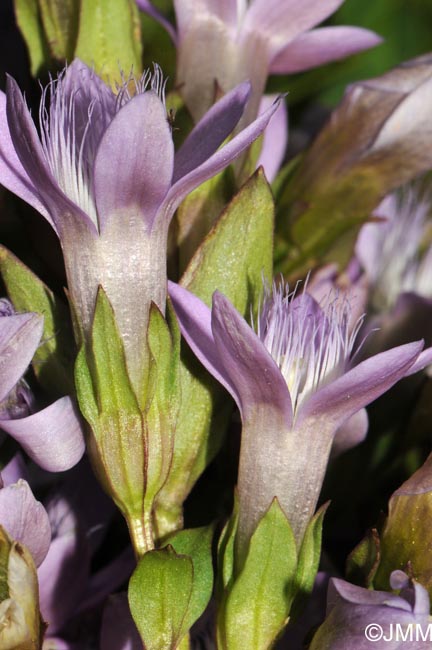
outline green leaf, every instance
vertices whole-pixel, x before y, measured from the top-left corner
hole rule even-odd
[[[51,52],[54,58],[60,60],[72,60],[78,31],[78,21],[80,2],[79,0],[39,0],[40,10],[42,21]]]
[[[58,397],[74,393],[73,376],[73,365],[75,348],[68,309],[38,277],[10,252],[0,245],[0,272],[8,294],[16,310],[20,312],[31,311],[44,315],[44,329],[42,341],[35,353],[33,363],[35,373],[43,387],[54,396]]]
[[[91,425],[92,433],[88,448],[94,466],[105,488],[123,513],[127,517],[132,528],[135,520],[142,522],[144,500],[146,476],[146,453],[147,441],[143,417],[129,379],[122,340],[115,319],[115,314],[104,291],[101,286],[98,292],[90,344],[88,351],[81,350],[76,363],[76,378],[79,403],[84,415]]]
[[[31,74],[35,77],[39,76],[43,69],[48,67],[50,63],[50,56],[48,44],[44,31],[39,11],[38,0],[14,0],[15,13],[18,26],[24,38],[29,53]]]
[[[139,412],[137,401],[128,375],[123,344],[115,319],[114,312],[103,288],[99,286],[92,329],[91,344],[91,349],[94,362],[94,380],[100,412],[112,412],[116,413],[122,411]]]
[[[221,647],[231,650],[250,648],[257,650],[267,650],[275,639],[287,621],[292,601],[292,587],[296,574],[297,556],[295,539],[290,524],[275,498],[273,503],[258,525],[251,539],[248,554],[243,568],[234,583],[227,599],[219,621],[219,634],[222,642]]]
[[[380,77],[351,86],[329,120],[313,142],[284,186],[279,188],[277,226],[277,250],[279,270],[293,278],[304,276],[315,265],[330,262],[345,266],[350,259],[358,230],[386,194],[430,169],[432,164],[432,151],[428,137],[429,115],[426,98],[430,91],[427,73],[429,64],[421,57],[393,70]],[[416,111],[416,121],[412,120],[412,112]]]
[[[272,263],[274,208],[271,190],[262,171],[258,170],[241,189],[238,194],[234,197],[196,253],[181,280],[182,284],[210,306],[213,292],[217,289],[228,297],[240,313],[248,317],[250,306],[256,309],[263,288],[263,277],[271,282],[272,276]]]
[[[141,59],[142,53],[140,21],[137,8],[134,0],[81,0],[81,6],[79,28],[75,55],[91,66],[109,83],[114,86],[116,82],[122,83],[121,70],[126,76],[132,71],[137,76],[141,75],[142,67]]]
[[[178,228],[178,250],[180,274],[184,271],[198,248],[210,231],[232,197],[234,189],[231,169],[227,169],[208,180],[193,191],[181,204],[176,217]]]
[[[184,622],[187,615],[193,589],[194,572],[192,559],[183,555],[178,555],[171,546],[161,550],[150,551],[142,557],[129,582],[128,596],[131,613],[147,650],[174,650],[183,636]]]
[[[432,594],[432,571],[430,523],[432,516],[432,490],[428,489],[425,493],[397,494],[392,496],[389,503],[389,514],[387,520],[380,536],[380,561],[373,581],[375,589],[388,589],[390,575],[393,570],[400,569],[408,572],[414,579],[418,581]]]
[[[222,602],[223,593],[230,590],[234,578],[235,564],[235,540],[238,524],[238,499],[235,495],[234,507],[232,515],[225,526],[220,537],[218,545],[218,582],[217,584],[218,600]]]
[[[325,503],[318,511],[310,521],[304,535],[298,558],[298,562],[292,594],[295,599],[291,612],[293,618],[302,608],[307,599],[311,594],[318,569],[321,556],[322,533],[323,521],[329,503]]]
[[[75,364],[75,381],[78,401],[81,413],[90,425],[97,426],[99,410],[94,390],[91,373],[87,361],[85,346],[82,346],[78,353]]]
[[[151,503],[166,481],[171,469],[173,442],[180,399],[179,373],[180,357],[180,332],[170,304],[167,305],[167,315],[170,325],[165,319],[156,305],[152,302],[150,310],[147,338],[150,355],[150,366],[149,379],[146,398],[147,402],[141,409],[146,411],[147,437],[148,437],[147,458],[146,499],[151,510]],[[162,530],[158,536],[162,536],[166,531]]]
[[[368,531],[366,535],[351,552],[347,558],[346,569],[346,576],[348,581],[370,589],[373,585],[375,576],[380,560],[380,541],[377,529],[373,529]],[[387,583],[386,589],[389,588]]]
[[[213,584],[212,539],[214,530],[212,526],[183,530],[170,538],[169,543],[178,554],[187,556],[191,558],[193,565],[193,582],[191,595],[187,613],[184,620],[182,630],[185,635],[205,610],[210,600],[212,594]]]
[[[263,173],[258,171],[243,187],[230,203],[196,253],[182,279],[181,283],[210,305],[213,292],[218,289],[224,293],[241,313],[248,316],[251,305],[256,310],[262,290],[263,277],[270,281],[272,274],[274,208],[271,191]],[[159,508],[167,513],[173,512],[173,526],[178,525],[178,512],[197,479],[220,448],[233,405],[225,392],[208,374],[185,346],[182,351],[182,364],[180,378],[182,401],[177,421],[173,459],[168,481],[158,497]]]

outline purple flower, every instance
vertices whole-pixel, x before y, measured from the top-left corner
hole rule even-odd
[[[85,449],[82,425],[71,398],[66,396],[59,399],[49,406],[38,412],[34,412],[28,389],[22,382],[22,378],[40,342],[43,330],[43,317],[34,313],[13,314],[0,316],[0,428],[12,436],[35,462],[48,471],[63,471],[72,467],[81,459]]]
[[[429,599],[427,590],[418,583],[409,581],[407,576],[401,571],[393,571],[390,581],[392,589],[401,591],[399,595],[381,591],[373,591],[352,585],[340,579],[331,579],[328,593],[327,618],[315,635],[309,650],[370,650],[372,646],[394,650],[426,650],[430,648],[432,628],[429,613]]]
[[[248,107],[245,119],[245,124],[256,116],[268,75],[299,72],[352,54],[361,50],[377,45],[381,40],[377,35],[365,29],[341,26],[311,29],[324,20],[342,4],[343,0],[304,0],[301,4],[296,0],[225,0],[218,2],[211,0],[174,0],[177,23],[176,33],[154,8],[149,0],[137,0],[138,6],[158,20],[166,27],[176,43],[178,56],[177,67],[177,81],[187,105],[195,120],[199,119],[214,102],[216,87],[226,92],[248,78],[252,84],[253,98]]]
[[[371,305],[374,311],[383,312],[394,307],[400,294],[410,292],[428,298],[432,298],[432,247],[428,247],[422,255],[421,251],[427,241],[428,217],[431,207],[431,197],[429,193],[422,192],[419,186],[411,185],[399,192],[388,195],[373,213],[381,221],[369,223],[362,227],[356,245],[356,255],[363,268],[370,283]]]
[[[27,481],[20,479],[15,483],[9,484],[0,489],[0,524],[13,539],[25,545],[31,553],[36,566],[40,566],[47,555],[51,540],[51,529],[48,515],[42,504],[35,499]]]
[[[316,507],[334,435],[341,425],[406,375],[417,371],[430,361],[432,350],[422,351],[423,341],[412,343],[390,350],[351,368],[350,356],[355,342],[356,329],[350,332],[350,307],[346,300],[329,297],[323,308],[306,292],[296,296],[276,287],[266,297],[254,332],[224,296],[218,292],[214,293],[212,310],[183,288],[170,282],[170,293],[183,335],[196,355],[214,377],[222,383],[235,399],[241,412],[243,427],[238,484],[240,511],[238,539],[240,556],[244,551],[250,536],[276,495],[292,526],[296,539],[300,544],[308,522]]]
[[[97,289],[101,284],[112,304],[124,342],[129,370],[134,386],[139,387],[144,367],[146,332],[150,302],[154,301],[164,313],[166,294],[166,241],[170,220],[180,202],[200,184],[223,169],[261,134],[276,109],[277,104],[219,149],[239,121],[249,97],[250,88],[247,82],[238,86],[211,109],[190,134],[176,154],[164,102],[164,84],[159,68],[137,80],[128,79],[116,95],[91,69],[77,59],[45,89],[40,108],[40,138],[16,82],[9,77],[6,95],[0,94],[0,182],[36,208],[48,220],[59,236],[64,255],[69,291],[82,338],[86,337],[92,321]],[[135,94],[131,96],[128,89],[135,82]]]
[[[369,311],[365,326],[366,331],[378,330],[375,335],[368,338],[361,354],[367,356],[422,336],[428,346],[431,342],[432,302],[432,246],[428,246],[429,234],[429,222],[428,217],[431,207],[431,195],[417,183],[407,186],[385,198],[374,212],[379,221],[368,223],[362,227],[357,242],[355,251],[357,259],[364,271],[365,279],[369,286]]]

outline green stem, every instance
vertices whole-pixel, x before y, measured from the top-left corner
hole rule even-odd
[[[146,513],[141,513],[137,515],[132,514],[126,515],[126,519],[128,526],[131,539],[135,554],[138,559],[155,547],[151,522],[151,517]]]

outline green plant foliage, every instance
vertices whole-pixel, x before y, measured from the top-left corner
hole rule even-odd
[[[145,646],[146,650],[174,650],[188,630],[186,621],[193,591],[194,575],[193,561],[190,557],[178,554],[169,546],[161,550],[150,551],[142,557],[129,582],[128,596],[131,612]]]
[[[127,76],[131,71],[138,77],[142,71],[142,51],[140,21],[137,7],[134,0],[81,0],[81,7],[77,43],[74,55],[95,69],[106,81],[114,86],[116,82],[122,84],[121,71]]]
[[[296,544],[291,527],[275,498],[273,503],[258,525],[251,539],[248,553],[243,568],[234,583],[221,610],[218,625],[219,646],[221,650],[238,650],[246,648],[257,650],[267,650],[287,621],[294,594],[293,589],[296,574],[297,558]]]
[[[274,211],[272,195],[264,174],[258,171],[243,187],[227,207],[193,257],[180,283],[210,305],[213,292],[218,289],[226,295],[241,313],[247,316],[250,308],[256,309],[261,295],[263,278],[270,280],[272,276],[272,258]],[[186,347],[181,354],[183,362],[180,373],[181,403],[176,428],[173,459],[168,480],[158,497],[159,512],[172,519],[173,529],[177,526],[181,516],[179,511],[192,486],[219,449],[232,407],[223,390],[211,379]]]
[[[35,373],[44,388],[51,394],[57,397],[74,392],[73,379],[73,365],[75,348],[68,310],[65,304],[57,298],[49,288],[28,268],[9,251],[0,245],[0,272],[8,294],[17,312],[33,311],[44,315],[44,329],[42,341],[35,352],[33,363]]]

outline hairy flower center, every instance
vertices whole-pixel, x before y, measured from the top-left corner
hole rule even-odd
[[[416,189],[411,189],[401,194],[390,196],[383,205],[383,216],[387,218],[386,209],[390,213],[386,223],[370,224],[366,227],[374,229],[375,238],[369,273],[374,284],[372,295],[372,305],[379,311],[392,308],[401,292],[412,291],[430,298],[432,294],[432,250],[427,251],[422,257],[421,250],[428,224],[427,219],[431,207],[430,197],[426,196],[421,197]]]
[[[349,326],[351,309],[348,300],[337,296],[329,296],[323,308],[307,293],[298,294],[290,293],[288,287],[278,287],[274,284],[272,292],[266,291],[264,302],[257,321],[257,334],[281,370],[290,392],[294,412],[305,399],[323,385],[343,373],[352,351],[357,334],[362,323],[362,319],[358,320],[352,331]]]
[[[52,174],[67,197],[82,209],[97,226],[98,220],[94,194],[93,173],[95,159],[100,142],[106,130],[118,111],[137,94],[143,93],[150,89],[158,95],[164,104],[165,82],[159,67],[155,66],[154,74],[147,70],[139,79],[132,76],[125,78],[115,94],[94,72],[89,75],[86,66],[82,70],[82,79],[75,73],[72,78],[64,71],[44,89],[39,112],[42,146]]]

